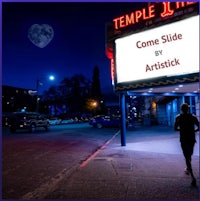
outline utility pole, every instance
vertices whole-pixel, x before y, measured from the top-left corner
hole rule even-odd
[[[37,79],[36,82],[36,112],[40,111],[39,110],[39,90],[38,92],[39,88],[39,79]]]
[[[37,78],[36,83],[36,112],[39,112],[39,105],[40,101],[39,92],[39,87],[44,84],[42,83],[43,81],[42,82],[39,80],[44,80],[41,78],[42,79]],[[51,81],[54,81],[55,78],[54,75],[50,75],[49,77],[48,75],[48,79]]]

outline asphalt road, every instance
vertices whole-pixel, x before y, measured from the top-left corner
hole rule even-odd
[[[3,129],[2,142],[2,199],[25,199],[31,196],[35,191],[35,189],[40,189],[52,191],[56,188],[60,181],[64,178],[70,178],[78,168],[86,162],[88,158],[89,158],[119,131],[116,129],[97,129],[93,128],[87,123],[80,124],[76,124],[57,126],[51,126],[50,131],[47,132],[42,129],[34,133],[28,133],[23,131],[19,131],[15,134],[11,134],[8,129]]]

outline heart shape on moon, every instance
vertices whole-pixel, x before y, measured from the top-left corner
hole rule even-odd
[[[46,24],[38,25],[40,24],[35,24],[31,26],[28,31],[28,37],[33,44],[40,48],[44,48],[45,47],[50,43],[54,36],[54,32],[52,27],[50,25]]]

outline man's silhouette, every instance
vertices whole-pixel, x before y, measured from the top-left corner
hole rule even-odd
[[[174,124],[174,128],[176,131],[180,131],[180,141],[183,154],[185,158],[186,164],[187,167],[185,172],[191,175],[192,181],[191,185],[194,186],[196,186],[196,180],[193,174],[193,172],[191,162],[194,146],[194,145],[196,141],[195,136],[195,132],[198,131],[199,131],[199,122],[196,116],[189,113],[189,105],[186,103],[185,103],[181,105],[181,107],[182,113],[176,116],[175,122]]]

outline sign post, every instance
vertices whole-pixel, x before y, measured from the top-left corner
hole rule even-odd
[[[125,104],[125,95],[124,93],[120,93],[119,95],[120,99],[120,103],[121,117],[121,146],[126,146],[126,119]]]

